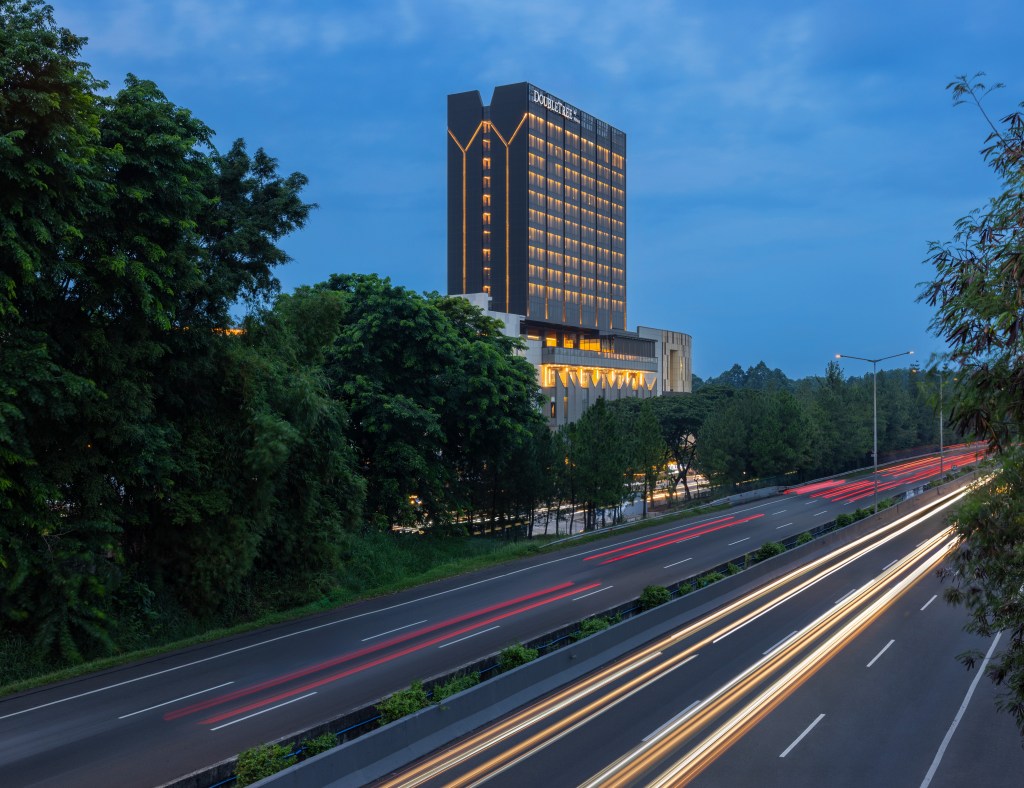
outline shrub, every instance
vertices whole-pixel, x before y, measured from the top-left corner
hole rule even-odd
[[[854,521],[860,520],[865,518],[871,514],[871,510],[867,509],[859,508],[851,515]]]
[[[578,630],[571,636],[575,642],[591,635],[609,628],[610,624],[608,619],[601,617],[594,617],[582,621]]]
[[[282,744],[263,744],[240,753],[235,767],[236,785],[241,786],[250,785],[274,774],[294,764],[296,760],[294,756],[289,756],[290,749]]]
[[[841,528],[847,526],[853,522],[854,518],[849,514],[842,513],[836,516],[835,522],[836,526]]]
[[[779,543],[770,542],[764,544],[755,552],[753,557],[755,562],[760,562],[785,552],[785,547]]]
[[[335,734],[330,732],[325,733],[307,740],[302,743],[303,752],[302,753],[303,758],[309,758],[333,748],[337,743],[337,738]]]
[[[742,571],[740,567],[734,563],[730,562],[727,566],[727,574],[730,576],[734,575]]]
[[[476,673],[471,673],[461,676],[453,677],[443,684],[435,686],[433,693],[433,701],[438,704],[451,696],[478,684],[480,680]]]
[[[642,610],[646,611],[665,603],[669,601],[671,597],[670,593],[666,587],[650,585],[644,588],[639,598],[639,605]]]
[[[423,687],[422,682],[416,681],[407,689],[401,690],[376,704],[380,717],[379,724],[382,726],[413,713],[430,705],[430,701]]]
[[[502,672],[508,671],[527,663],[535,659],[539,656],[539,652],[535,649],[529,648],[517,643],[510,646],[501,651],[499,655],[499,665]]]
[[[808,532],[804,532],[798,536],[795,545],[798,546],[806,544],[813,541],[813,536]]]
[[[710,572],[698,578],[697,583],[697,588],[702,588],[707,586],[722,579],[726,576],[721,573],[717,572]]]

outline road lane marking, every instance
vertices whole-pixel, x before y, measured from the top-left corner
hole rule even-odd
[[[366,642],[370,640],[400,631],[426,622],[428,620],[426,619],[415,622],[375,635],[362,639],[362,642]]]
[[[806,502],[805,505],[811,505],[817,502],[813,500]]]
[[[309,693],[292,699],[279,704],[256,712],[241,718],[223,724],[209,729],[213,732],[221,729],[241,722],[271,711],[278,709],[282,707],[317,694],[318,692],[314,691]]]
[[[813,515],[815,517],[819,516],[826,513],[827,511],[828,510],[823,510]]]
[[[788,510],[779,510],[779,511],[772,513],[771,516],[773,516],[779,514],[785,513]]]
[[[937,595],[933,595],[920,609],[920,611],[924,611],[937,597]]]
[[[947,747],[966,710],[980,680],[985,674],[987,665],[990,660],[1002,633],[1000,631],[995,637],[983,661],[978,669],[975,677],[937,752],[933,761],[926,775],[921,784],[920,788],[928,788],[943,757]]]
[[[646,742],[658,735],[665,729],[671,726],[695,708],[701,704],[702,700],[697,700],[692,703],[683,710],[664,723],[641,740]]]
[[[438,648],[444,648],[451,645],[462,642],[477,636],[500,628],[500,624],[495,626],[488,628],[461,638],[439,645]]]
[[[726,546],[733,546],[742,542],[750,539],[750,537],[746,537],[744,538],[739,540],[732,543],[730,543]]]
[[[839,605],[847,599],[857,591],[857,588],[854,588],[842,596],[840,599],[836,600],[835,605]]]
[[[684,559],[671,564],[664,567],[665,569],[673,567],[686,562],[692,560],[692,556],[688,558]]]
[[[778,530],[784,528],[788,526],[793,525],[793,522],[790,522],[783,525],[777,527],[776,530]]]
[[[764,652],[763,651],[763,656],[767,656],[788,641],[795,635],[797,634],[797,631],[794,631],[789,634],[783,638]]]
[[[814,727],[824,718],[825,714],[823,712],[779,755],[779,758],[785,758]]]
[[[889,649],[894,642],[894,639],[891,639],[875,656],[866,666],[868,668],[872,667],[875,662]]]
[[[884,567],[881,571],[884,572],[886,571],[898,562],[899,558],[891,562]]]
[[[569,601],[576,601],[588,597],[592,595],[600,592],[615,587],[613,586],[605,586],[596,590],[595,590],[574,598]]]
[[[233,684],[233,680],[225,683],[184,696],[171,700],[118,717],[119,720],[133,716],[184,700]]]

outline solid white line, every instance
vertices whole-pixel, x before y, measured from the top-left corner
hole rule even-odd
[[[692,703],[683,710],[664,723],[641,740],[645,742],[656,736],[664,730],[678,721],[679,719],[687,714],[701,703],[701,700],[697,700]]]
[[[606,590],[610,589],[614,587],[609,585],[587,593],[577,597],[571,599],[570,601],[576,601],[590,596],[600,592]]]
[[[118,717],[118,719],[123,719],[184,700],[227,686],[234,683],[233,680],[225,683],[162,703],[134,712]]]
[[[690,557],[663,567],[665,569],[674,567],[675,566],[686,562],[692,560],[692,557]]]
[[[855,588],[843,595],[840,599],[836,600],[835,605],[839,605],[856,592],[858,588]]]
[[[828,510],[823,510],[813,515],[814,516],[816,517],[826,513],[827,511]]]
[[[427,620],[425,619],[420,621],[415,622],[375,635],[362,639],[362,642],[366,642],[370,640],[400,631],[419,624],[425,623]]]
[[[933,595],[920,609],[920,611],[924,611],[937,597],[937,595]]]
[[[777,527],[776,530],[778,530],[784,528],[788,526],[793,525],[793,522],[790,522],[783,525]]]
[[[213,732],[229,726],[252,718],[271,711],[278,709],[282,707],[317,694],[314,690],[313,692],[297,697],[279,704],[232,721],[209,729]]]
[[[990,660],[1002,633],[1000,632],[995,637],[983,661],[978,669],[975,677],[936,754],[934,759],[926,775],[921,784],[920,788],[927,788],[934,776],[955,731],[966,710],[980,680],[985,674],[985,668]]]
[[[779,756],[779,758],[785,758],[790,752],[821,720],[826,715],[822,713],[784,750]]]
[[[894,639],[891,639],[875,656],[866,666],[868,668],[872,667],[875,662],[889,649],[894,642]]]
[[[763,653],[763,656],[767,656],[769,654],[774,651],[793,637],[798,631],[794,631],[789,634],[783,638]]]
[[[884,567],[881,571],[884,572],[897,563],[899,559],[896,559],[891,562]]]
[[[464,641],[493,630],[500,628],[500,624],[495,626],[472,634],[465,637],[450,641],[439,646],[438,648],[443,648]]]
[[[750,539],[750,537],[746,537],[746,538],[741,539],[732,543],[730,543],[726,546],[733,546],[742,542]]]

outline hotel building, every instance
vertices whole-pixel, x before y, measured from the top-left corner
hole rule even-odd
[[[484,105],[478,90],[448,96],[448,294],[465,296],[513,326],[507,315],[519,316],[519,334],[527,340],[527,355],[537,368],[541,387],[550,402],[548,415],[552,426],[576,419],[594,397],[651,396],[667,391],[690,390],[690,337],[652,329],[626,331],[626,135],[622,131],[526,81],[495,88],[490,105]]]

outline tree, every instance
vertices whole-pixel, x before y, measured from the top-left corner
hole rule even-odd
[[[1000,180],[1000,192],[983,207],[956,222],[952,241],[931,243],[928,262],[934,267],[935,278],[926,284],[919,298],[936,309],[931,329],[949,344],[949,359],[960,381],[951,396],[950,421],[963,432],[982,436],[1003,457],[1002,471],[969,498],[955,519],[959,543],[945,576],[951,581],[945,598],[968,608],[969,630],[988,637],[1002,630],[1007,636],[988,669],[988,675],[1006,690],[1001,697],[1001,707],[1011,712],[1024,735],[1024,553],[1024,465],[1018,445],[1024,414],[1024,306],[1024,133],[1024,103],[996,124],[983,106],[986,95],[1002,85],[986,86],[977,74],[971,81],[962,75],[948,85],[955,104],[975,104],[990,130],[981,155]],[[972,666],[978,655],[966,654],[963,661]]]
[[[721,400],[732,396],[733,390],[725,386],[707,385],[689,395],[667,395],[656,398],[652,401],[652,407],[661,427],[662,436],[675,465],[675,472],[673,476],[673,493],[682,483],[686,500],[692,498],[688,478],[694,463],[698,436],[708,416]]]

